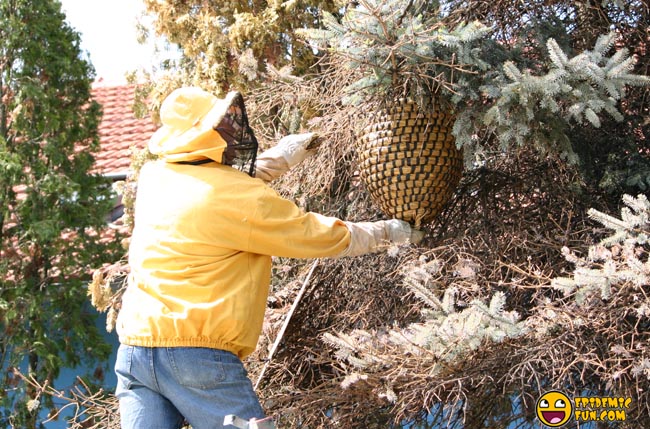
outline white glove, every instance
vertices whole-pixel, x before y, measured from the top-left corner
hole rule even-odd
[[[291,134],[281,138],[278,144],[263,152],[259,157],[274,158],[283,158],[291,168],[299,164],[312,153],[307,148],[308,145],[318,138],[318,134],[314,133],[306,133],[302,134]]]
[[[387,220],[372,222],[345,222],[351,234],[351,241],[347,248],[338,257],[363,255],[363,254],[376,252],[382,248],[389,244],[400,244],[411,243],[416,244],[420,242],[424,236],[424,232],[419,230],[414,229],[406,222],[396,219]]]
[[[283,137],[278,143],[278,144],[268,151],[278,151],[278,155],[282,156],[286,161],[290,169],[308,157],[313,151],[307,150],[308,146],[318,138],[318,134],[311,132],[313,133],[294,134]]]
[[[256,168],[256,177],[260,178],[265,181],[269,182],[277,178],[315,152],[306,148],[319,136],[315,133],[304,133],[302,134],[294,134],[283,137],[275,146],[265,151],[257,157]]]

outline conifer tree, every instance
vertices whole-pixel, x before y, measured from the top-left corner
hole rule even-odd
[[[620,219],[594,209],[589,210],[589,216],[611,231],[611,235],[596,245],[590,246],[587,256],[583,258],[579,257],[566,247],[562,249],[563,253],[576,267],[571,277],[558,277],[553,280],[553,286],[569,295],[573,295],[576,302],[584,306],[591,298],[596,297],[606,301],[611,298],[614,289],[628,288],[637,292],[650,283],[649,271],[648,246],[650,242],[650,203],[646,195],[640,194],[636,198],[629,195],[623,195],[624,206],[621,210]],[[650,312],[649,301],[639,293],[635,298],[633,307],[639,316],[647,316]]]
[[[547,172],[537,184],[520,190],[469,181],[463,201],[471,201],[469,214],[459,208],[451,229],[460,235],[472,231],[475,223],[499,224],[500,237],[486,227],[482,236],[449,238],[462,254],[479,248],[476,259],[491,258],[496,264],[482,277],[463,279],[465,290],[458,294],[455,285],[460,279],[449,266],[440,285],[430,281],[437,263],[406,265],[400,276],[408,290],[424,304],[419,322],[385,319],[371,330],[357,315],[331,328],[342,309],[327,306],[338,292],[353,301],[356,293],[382,294],[377,285],[368,285],[369,274],[380,265],[361,268],[340,287],[331,280],[335,268],[319,281],[331,286],[327,294],[314,293],[312,306],[306,307],[299,344],[287,344],[286,363],[278,372],[297,374],[295,378],[279,374],[276,387],[285,405],[275,400],[277,414],[295,414],[297,427],[312,419],[327,426],[338,422],[337,410],[351,410],[348,416],[389,410],[400,418],[430,411],[432,403],[457,407],[458,414],[436,416],[441,426],[452,423],[458,427],[507,427],[514,409],[524,412],[530,404],[516,405],[516,394],[523,402],[547,387],[575,387],[605,394],[626,391],[646,409],[648,360],[641,344],[646,344],[648,321],[646,235],[632,236],[644,220],[645,202],[626,199],[633,209],[619,220],[592,215],[618,230],[614,241],[627,237],[610,255],[599,246],[584,261],[565,250],[566,255],[578,264],[573,277],[556,279],[552,285],[568,295],[564,300],[549,284],[524,286],[526,268],[511,265],[530,249],[517,228],[531,228],[535,233],[533,247],[558,246],[580,222],[569,197],[567,206],[541,220],[562,223],[562,230],[540,230],[550,224],[525,215],[550,199],[554,177]],[[311,88],[321,89],[344,95],[324,108],[319,98],[318,114],[347,110],[351,118],[366,109],[349,106],[370,93],[379,97],[442,95],[457,114],[456,137],[471,161],[480,160],[476,174],[500,167],[517,146],[535,147],[544,154],[561,155],[582,166],[597,184],[606,178],[615,185],[649,186],[647,76],[650,57],[647,48],[648,6],[642,1],[551,0],[526,2],[455,0],[435,1],[363,0],[323,8],[322,21],[306,23],[308,39],[339,48],[322,67]],[[186,49],[181,77],[161,85],[200,84],[218,93],[229,86],[244,88],[268,57],[269,68],[294,62],[292,48],[283,51],[288,57],[268,54],[279,50],[247,49],[252,41],[237,46],[231,28],[270,42],[270,46],[296,47],[294,33],[274,33],[273,20],[253,19],[277,6],[245,4],[216,9],[211,3],[150,2],[150,9],[158,14],[158,29]],[[337,72],[358,78],[346,94],[328,86],[327,75]],[[328,136],[348,135],[351,127],[320,117]],[[500,213],[520,204],[522,219],[483,216],[480,207]],[[322,398],[329,385],[344,388],[365,383],[377,389],[340,392]],[[525,162],[527,167],[541,160],[526,152],[511,163]],[[309,81],[305,68],[297,67],[288,79]],[[601,195],[586,195],[594,188],[577,186],[583,198],[597,200]],[[446,392],[445,386],[458,385],[459,396],[436,396]],[[410,382],[401,390],[386,385],[403,377]],[[332,350],[337,362],[329,367],[320,360]],[[350,186],[337,205],[350,205]],[[237,16],[242,27],[234,26],[235,10],[251,12]],[[330,308],[326,322],[314,313]],[[529,266],[548,264],[546,260],[528,260]],[[556,167],[560,163],[542,162],[539,168]],[[531,416],[518,427],[531,427]],[[254,68],[241,67],[252,57]],[[371,297],[361,296],[360,310]],[[422,395],[406,396],[419,387]],[[408,371],[424,371],[412,378]],[[488,243],[484,248],[470,241]],[[275,94],[282,102],[286,94]]]
[[[494,293],[488,305],[478,299],[462,310],[458,310],[457,295],[458,291],[452,287],[446,289],[440,298],[431,290],[433,277],[439,269],[439,262],[434,260],[429,262],[412,262],[402,267],[403,283],[423,302],[424,321],[414,324],[402,329],[390,331],[386,337],[357,329],[350,334],[342,333],[335,335],[326,332],[324,340],[338,349],[337,357],[350,363],[360,370],[370,370],[377,365],[387,366],[392,364],[380,358],[382,348],[393,347],[417,355],[419,350],[427,350],[443,361],[452,362],[477,349],[486,342],[500,342],[509,338],[516,338],[526,333],[527,329],[519,320],[519,315],[514,311],[505,311],[506,297],[503,292]],[[439,369],[430,368],[430,374],[436,373]]]
[[[558,154],[574,163],[579,161],[568,136],[571,125],[601,127],[603,113],[618,121],[624,121],[619,105],[629,87],[650,85],[650,77],[634,73],[635,60],[626,48],[614,49],[618,36],[612,32],[599,36],[593,44],[571,58],[555,39],[547,35],[543,46],[527,52],[524,44],[528,41],[516,35],[508,41],[498,41],[494,29],[479,21],[450,23],[445,2],[412,1],[405,5],[401,0],[362,0],[347,9],[340,21],[333,15],[323,11],[325,29],[309,29],[298,32],[316,47],[335,57],[334,67],[356,69],[362,76],[346,88],[348,96],[342,102],[351,104],[390,103],[392,99],[407,97],[422,105],[436,104],[458,115],[453,128],[457,146],[464,149],[466,158],[470,164],[479,150],[475,134],[495,135],[503,151],[513,146],[533,146],[542,151]]]
[[[39,413],[54,407],[52,398],[24,383],[14,371],[19,371],[42,385],[52,385],[62,369],[85,364],[94,367],[108,356],[110,349],[95,326],[95,313],[87,306],[86,286],[91,268],[114,258],[113,244],[102,239],[101,234],[106,226],[106,217],[112,205],[113,194],[107,180],[92,172],[94,155],[99,146],[97,128],[101,117],[100,106],[91,99],[90,87],[95,72],[80,50],[80,36],[67,25],[59,2],[55,0],[1,0],[0,5],[0,365],[2,372],[0,379],[0,427],[41,428]]]
[[[446,20],[450,26],[473,20],[489,23],[494,30],[494,37],[501,43],[520,41],[519,53],[533,60],[549,56],[545,52],[548,40],[553,38],[569,59],[585,51],[595,52],[598,38],[614,31],[616,35],[615,45],[608,55],[617,50],[635,59],[634,72],[647,76],[650,65],[650,52],[647,48],[647,23],[650,18],[650,11],[647,2],[638,0],[583,0],[577,1],[559,0],[520,2],[515,3],[505,0],[483,2],[468,0],[446,0],[445,5],[449,13]],[[623,193],[645,192],[650,185],[650,162],[645,154],[649,143],[650,127],[646,119],[649,113],[647,102],[648,87],[632,87],[627,88],[624,96],[619,103],[619,109],[625,116],[623,122],[608,114],[600,115],[600,128],[573,123],[565,128],[564,135],[571,135],[572,160],[580,159],[579,163],[584,179],[607,193],[614,202]],[[528,69],[533,74],[543,75],[548,70],[531,67],[533,63],[525,62],[523,69]],[[566,148],[568,143],[565,138],[562,146]],[[610,57],[615,61],[621,59]]]
[[[441,101],[446,91],[458,115],[454,133],[469,163],[486,150],[485,142],[496,134],[502,150],[517,145],[533,146],[545,153],[558,154],[581,166],[585,177],[610,192],[640,190],[650,187],[650,162],[635,149],[640,141],[635,136],[648,134],[643,97],[648,58],[644,33],[649,11],[640,0],[523,2],[514,5],[507,1],[481,2],[462,0],[421,1],[373,0],[357,2],[281,3],[145,2],[154,20],[153,31],[180,47],[183,53],[179,61],[167,61],[160,65],[173,71],[156,80],[152,107],[154,114],[161,99],[177,85],[198,84],[219,94],[232,87],[243,91],[258,86],[279,70],[283,80],[346,67],[351,74],[369,70],[351,88],[346,101],[355,101],[374,87],[381,98],[388,90],[392,98],[405,89],[416,99],[428,98],[432,93]],[[338,64],[316,65],[314,46],[305,46],[304,38],[333,46],[342,42]],[[284,111],[284,102],[278,102],[269,116],[291,115],[304,123],[321,109],[308,106],[297,112],[294,105]],[[607,138],[610,129],[616,138]]]

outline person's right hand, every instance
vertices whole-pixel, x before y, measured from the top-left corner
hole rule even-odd
[[[376,252],[387,247],[388,244],[402,244],[411,243],[416,244],[420,242],[424,236],[424,232],[413,228],[406,221],[395,219],[370,222],[345,222],[350,232],[350,243],[346,249],[339,256],[356,256],[368,253]]]

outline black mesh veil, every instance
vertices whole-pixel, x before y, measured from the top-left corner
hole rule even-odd
[[[231,103],[226,112],[221,122],[213,127],[227,143],[227,147],[224,152],[222,163],[231,166],[249,174],[251,177],[255,177],[255,164],[258,147],[258,143],[252,130],[249,125],[243,98],[240,93],[236,93],[233,97]]]

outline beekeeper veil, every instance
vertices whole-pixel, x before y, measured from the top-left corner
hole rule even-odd
[[[226,142],[227,146],[224,150],[222,161],[223,165],[229,165],[254,177],[255,173],[255,163],[258,146],[254,133],[249,124],[244,102],[242,95],[238,91],[230,94],[225,98],[230,101],[229,105],[221,121],[215,124],[214,128]]]

